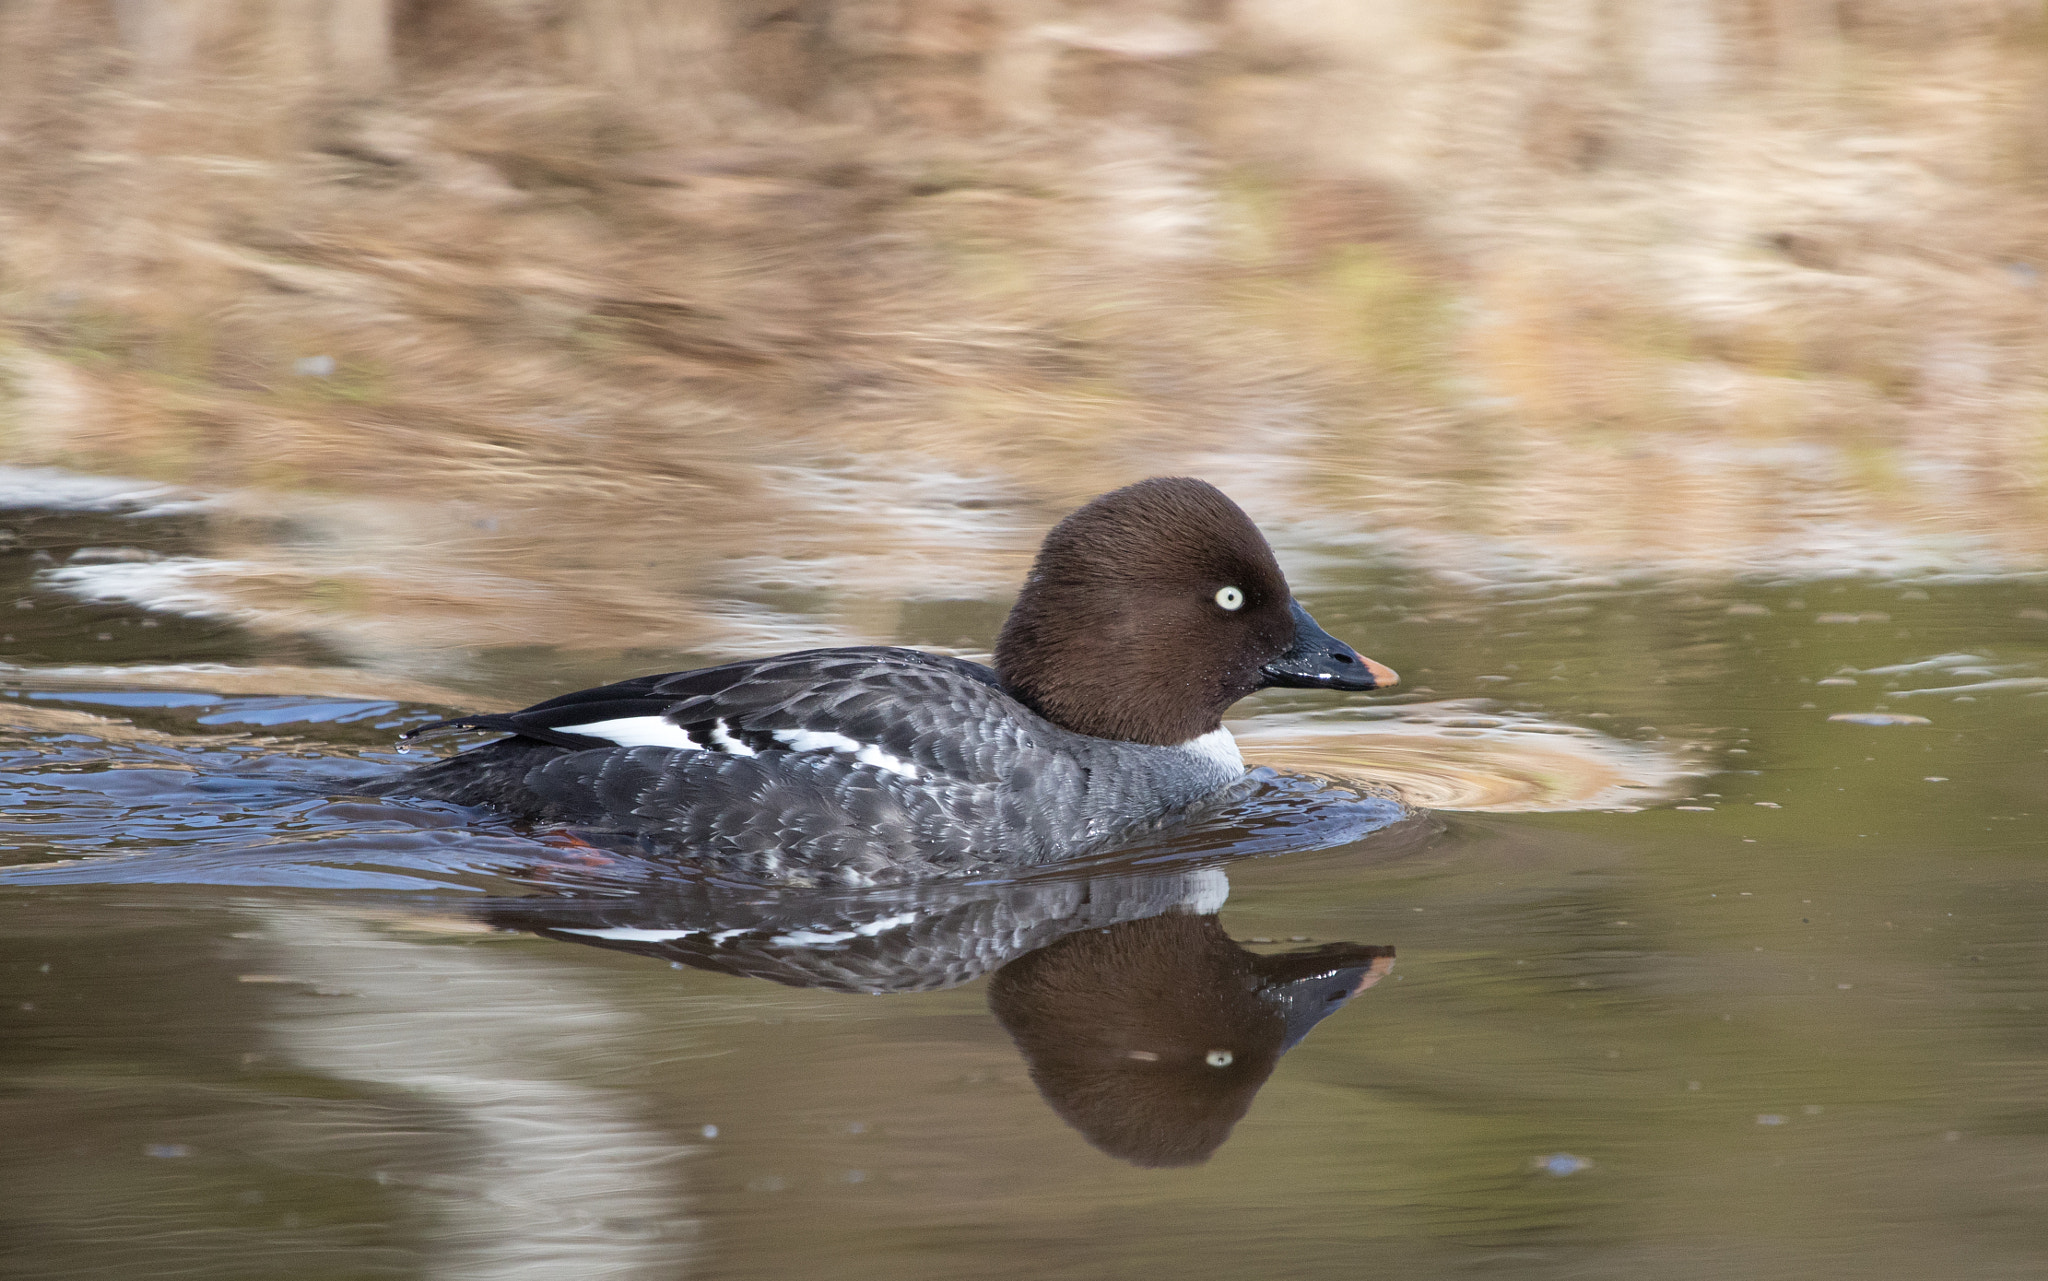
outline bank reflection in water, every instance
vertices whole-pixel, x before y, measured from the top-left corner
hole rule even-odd
[[[1111,1156],[1145,1167],[1205,1162],[1226,1139],[1282,1056],[1320,1022],[1383,977],[1393,967],[1393,947],[1334,943],[1264,955],[1231,941],[1216,917],[1229,889],[1221,867],[1188,872],[1132,873],[979,885],[933,885],[847,895],[684,880],[648,886],[629,899],[523,900],[484,911],[491,923],[565,940],[793,986],[879,994],[938,990],[990,974],[989,1006],[1022,1053],[1040,1094],[1062,1119]]]

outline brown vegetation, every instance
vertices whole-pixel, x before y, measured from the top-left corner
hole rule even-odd
[[[743,616],[707,617],[688,601],[829,584],[851,598],[987,594],[1015,574],[1037,530],[1067,504],[1144,474],[1195,470],[1227,485],[1259,514],[1398,529],[1423,558],[1448,558],[1473,533],[1589,563],[1646,555],[1734,564],[1823,527],[1884,521],[2033,558],[2047,548],[2041,267],[2048,262],[2048,30],[2036,6],[1993,0],[1277,4],[1269,0],[702,0],[285,0],[51,1],[0,8],[0,319],[10,459],[153,476],[223,493],[263,530],[227,545],[270,572],[233,590],[270,616],[389,652],[432,630],[463,644],[594,636],[745,646]],[[888,635],[853,599],[833,627]],[[956,520],[957,502],[1020,512]]]

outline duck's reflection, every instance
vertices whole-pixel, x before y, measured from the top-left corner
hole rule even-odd
[[[1278,1062],[1318,1022],[1379,980],[1393,965],[1393,948],[1340,943],[1279,955],[1257,955],[1228,939],[1215,916],[1174,912],[1071,935],[1016,959],[994,973],[989,991],[991,1009],[1022,1051],[1038,1089],[1057,1114],[1104,1152],[1142,1166],[1169,1166],[1202,1163],[1224,1142]]]
[[[1393,947],[1336,943],[1261,955],[1230,940],[1216,917],[1229,891],[1222,869],[1188,872],[1130,873],[977,885],[927,885],[855,895],[682,879],[644,886],[629,898],[525,900],[486,911],[492,923],[566,940],[794,986],[867,993],[899,993],[945,989],[991,973],[990,1008],[1021,1050],[1037,1088],[1056,1113],[1105,1153],[1145,1167],[1204,1162],[1228,1136],[1282,1056],[1322,1020],[1380,979],[1393,965]]]

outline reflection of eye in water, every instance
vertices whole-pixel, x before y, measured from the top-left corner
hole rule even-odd
[[[1230,889],[1222,869],[1054,878],[992,885],[929,884],[849,896],[678,879],[649,885],[630,899],[522,900],[485,909],[490,922],[569,941],[798,986],[870,993],[936,991],[992,972],[990,1005],[1026,1059],[1040,1092],[1060,1116],[1108,1154],[1144,1166],[1187,1165],[1205,1160],[1225,1140],[1287,1048],[1391,968],[1393,948],[1337,943],[1268,957],[1232,943],[1215,917]]]
[[[1107,929],[1078,932],[1012,961],[992,976],[990,1006],[1025,1056],[1035,1083],[1056,1112],[1102,1151],[1144,1167],[1202,1163],[1223,1143],[1283,1054],[1319,1022],[1376,981],[1393,966],[1393,948],[1338,944],[1277,956],[1259,956],[1231,942],[1215,916],[1173,912]]]

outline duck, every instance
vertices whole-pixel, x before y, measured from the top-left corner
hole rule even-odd
[[[453,730],[495,731],[500,737],[365,789],[375,796],[448,802],[675,855],[698,867],[769,882],[857,888],[941,877],[1000,875],[1104,852],[1185,820],[1244,780],[1247,770],[1222,714],[1244,696],[1273,686],[1361,693],[1395,685],[1398,674],[1327,633],[1293,595],[1267,540],[1241,508],[1213,484],[1190,477],[1153,477],[1100,496],[1060,520],[1046,535],[996,641],[992,666],[916,649],[874,646],[822,648],[628,680],[554,697],[519,711],[450,717],[409,730],[405,740]]]

